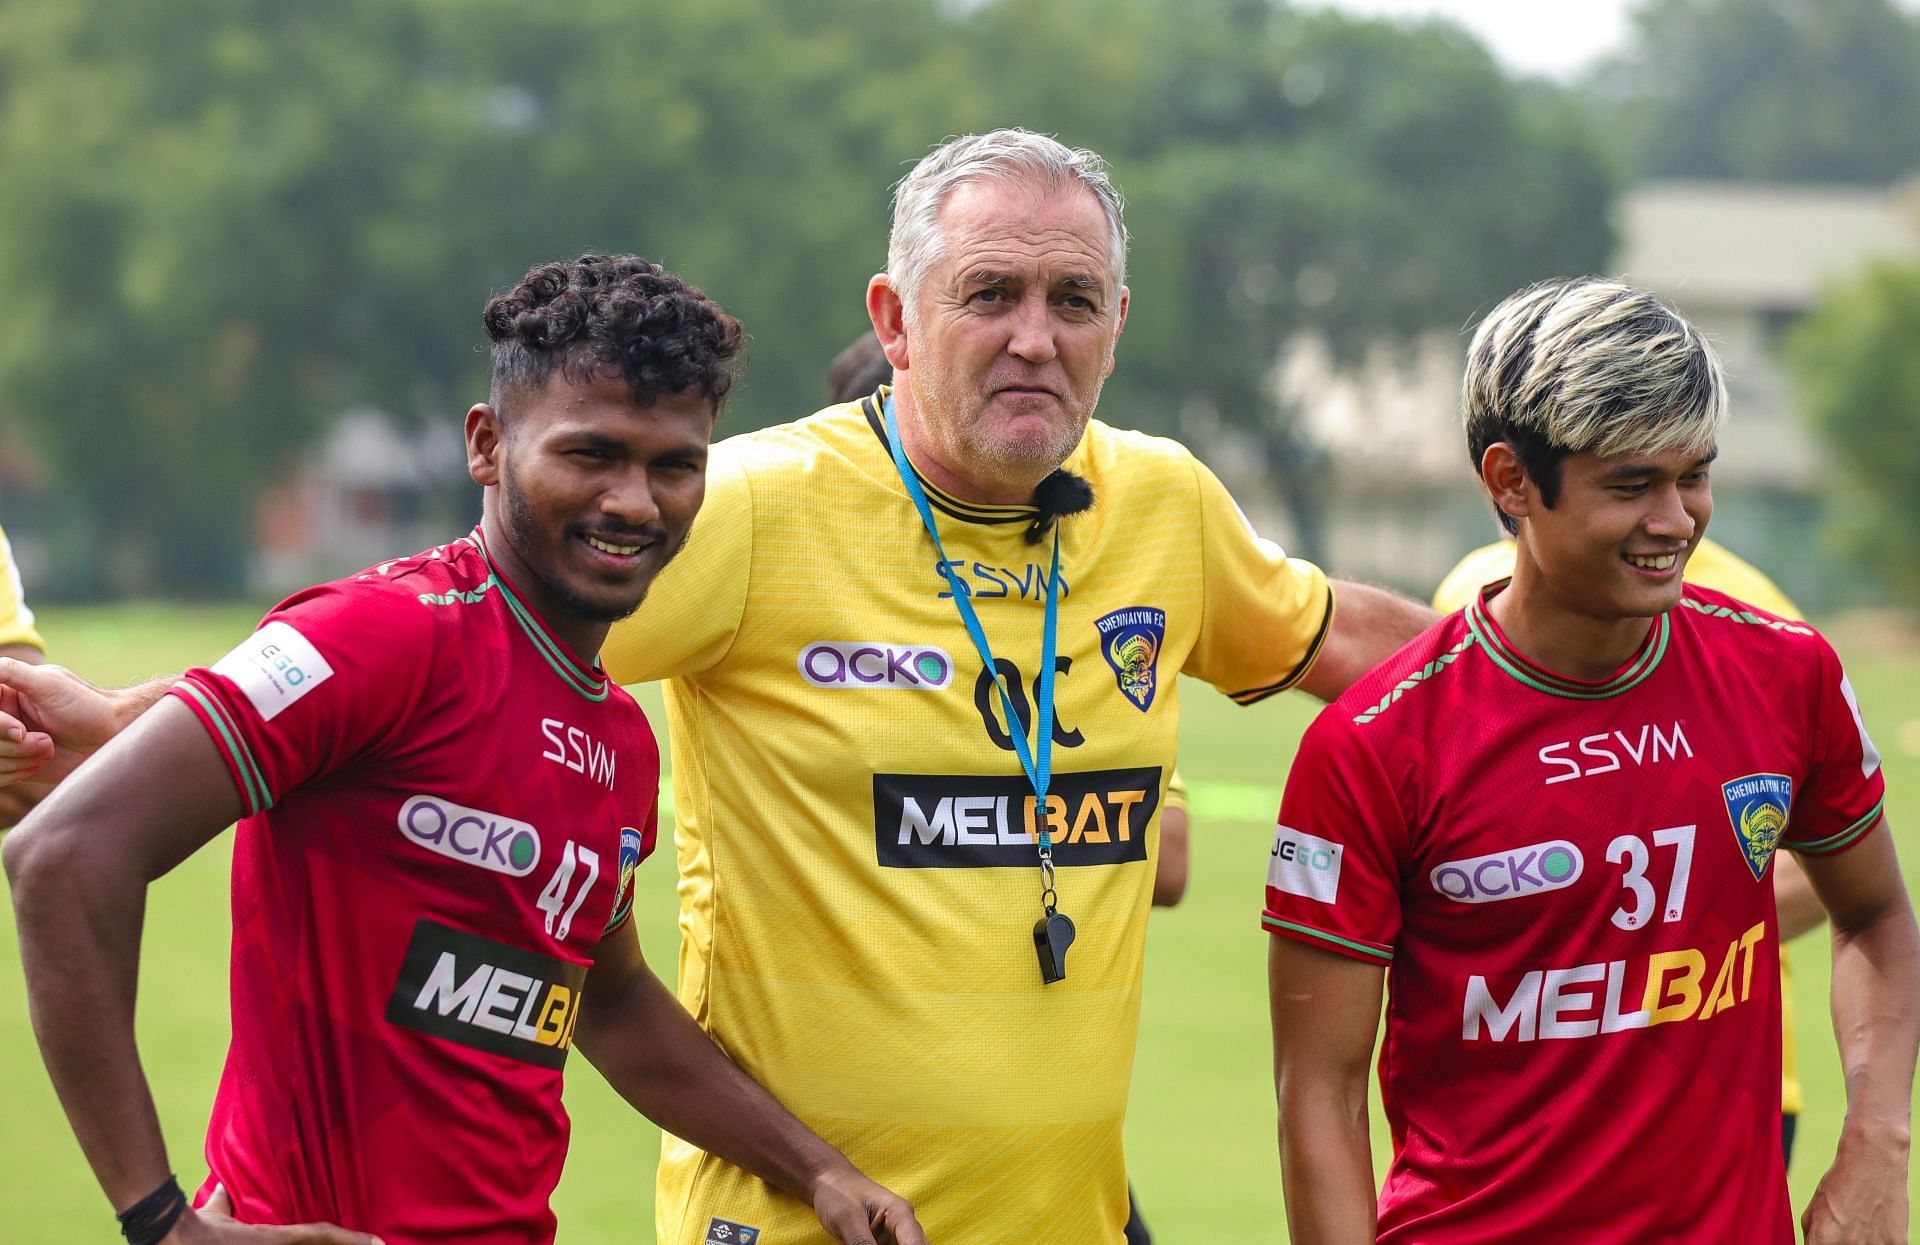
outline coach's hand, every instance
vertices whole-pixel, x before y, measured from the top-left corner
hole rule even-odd
[[[50,784],[61,780],[126,725],[133,702],[121,703],[134,689],[113,693],[99,688],[67,669],[56,665],[32,665],[9,658],[0,658],[0,787],[27,778]],[[154,698],[144,693],[142,709]]]
[[[1834,1165],[1822,1179],[1801,1220],[1806,1245],[1905,1245],[1908,1240],[1907,1173],[1907,1147],[1898,1144],[1864,1145],[1844,1131]]]
[[[843,1245],[929,1245],[909,1203],[850,1166],[824,1174],[814,1186],[812,1204],[822,1225]]]
[[[383,1245],[379,1238],[327,1224],[284,1226],[245,1225],[233,1218],[231,1201],[223,1188],[217,1186],[199,1212],[188,1210],[161,1245]]]

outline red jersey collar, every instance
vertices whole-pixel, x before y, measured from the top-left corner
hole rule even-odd
[[[551,634],[535,612],[522,601],[492,556],[482,527],[477,525],[468,538],[478,548],[489,571],[489,583],[497,587],[511,615],[542,657],[576,692],[593,701],[605,700],[611,683],[597,660],[591,663],[582,662],[561,640]]]
[[[1561,697],[1587,700],[1606,699],[1623,693],[1647,679],[1665,655],[1670,640],[1671,624],[1668,613],[1659,614],[1639,650],[1610,677],[1596,682],[1571,679],[1547,670],[1528,659],[1514,647],[1492,616],[1487,603],[1511,582],[1510,576],[1485,586],[1472,598],[1465,613],[1466,623],[1491,660],[1505,673],[1529,687]]]

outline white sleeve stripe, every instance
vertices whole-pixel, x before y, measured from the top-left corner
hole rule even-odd
[[[1868,733],[1853,689],[1847,676],[1842,672],[1840,687],[1843,696],[1850,710],[1859,735],[1862,751],[1861,769],[1863,777],[1870,776],[1881,767],[1881,758]]]

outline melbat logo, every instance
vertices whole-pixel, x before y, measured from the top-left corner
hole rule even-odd
[[[1101,865],[1146,860],[1146,831],[1156,810],[1161,788],[1161,769],[1143,768],[1054,773],[1044,805],[1036,799],[1024,776],[874,774],[873,781],[877,857],[883,868],[1033,867],[1040,828],[1050,830],[1056,866]]]
[[[385,1016],[388,1021],[435,1037],[556,1070],[565,1065],[588,966],[562,961],[421,919],[417,923]]]

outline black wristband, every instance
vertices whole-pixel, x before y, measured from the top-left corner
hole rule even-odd
[[[117,1216],[122,1234],[130,1245],[156,1245],[170,1233],[178,1220],[188,1207],[188,1201],[175,1176],[170,1174],[165,1183]]]

